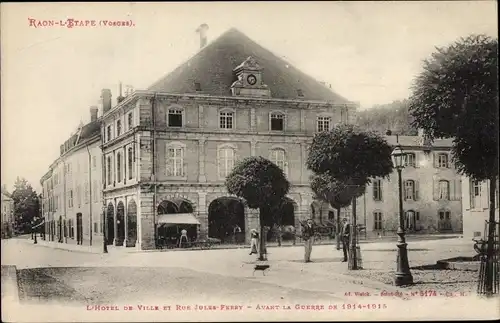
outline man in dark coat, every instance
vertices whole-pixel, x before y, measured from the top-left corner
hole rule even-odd
[[[302,239],[304,240],[305,252],[305,262],[311,262],[310,257],[311,257],[312,247],[314,243],[314,239],[315,229],[314,223],[312,219],[308,219],[306,223],[302,226]]]
[[[347,218],[343,218],[343,222],[341,234],[343,249],[343,253],[344,257],[342,261],[342,262],[346,262],[348,259],[348,252],[350,237],[350,225]]]

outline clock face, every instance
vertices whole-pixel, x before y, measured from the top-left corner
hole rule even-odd
[[[247,79],[248,83],[251,85],[255,85],[257,81],[256,76],[252,74],[248,76]]]

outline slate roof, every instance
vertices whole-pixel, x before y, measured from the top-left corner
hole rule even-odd
[[[335,103],[349,103],[350,101],[336,93],[310,76],[300,71],[289,63],[258,44],[237,29],[232,28],[207,45],[192,57],[148,88],[148,90],[153,91],[179,94],[198,93],[219,96],[231,96],[230,86],[236,80],[233,69],[252,55],[263,69],[262,73],[263,81],[270,89],[272,98],[289,99],[298,99],[325,101],[331,101]],[[195,82],[201,83],[201,91],[196,91]],[[301,89],[304,94],[303,98],[298,96],[297,89]]]
[[[393,135],[389,136],[384,136],[389,144],[394,146],[398,145],[405,146],[422,146],[420,142],[420,136],[401,136],[397,137]],[[435,139],[432,143],[432,147],[436,147],[451,148],[453,143],[453,139],[449,138],[444,139]]]

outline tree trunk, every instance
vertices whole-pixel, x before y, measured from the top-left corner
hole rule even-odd
[[[337,232],[336,231],[337,246],[337,250],[340,250],[341,248],[341,229],[340,212],[341,208],[339,207],[336,209],[337,211],[336,230]]]
[[[266,245],[265,247],[266,242],[265,225],[264,220],[265,214],[264,216],[265,211],[261,208],[259,209],[260,221],[260,236],[259,253],[259,257],[258,259],[262,261],[267,260],[266,249]]]
[[[357,244],[357,234],[356,211],[356,198],[355,196],[352,200],[351,225],[350,223],[350,244],[349,248],[348,267],[349,270],[356,270],[358,269],[358,265]]]
[[[488,239],[487,245],[486,270],[486,279],[485,283],[486,287],[486,295],[493,295],[494,274],[495,276],[494,269],[494,244],[496,227],[495,216],[496,177],[490,179],[489,202],[490,202],[489,209]]]

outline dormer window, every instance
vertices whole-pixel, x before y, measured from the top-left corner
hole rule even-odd
[[[170,108],[168,111],[168,126],[171,127],[182,127],[183,125],[183,110],[179,108]]]
[[[198,82],[194,82],[196,92],[197,91],[201,91],[201,84]]]
[[[303,93],[302,89],[297,89],[297,95],[300,97],[304,97],[304,93]]]

